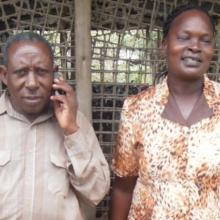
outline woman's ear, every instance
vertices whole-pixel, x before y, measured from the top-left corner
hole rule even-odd
[[[161,42],[160,46],[160,50],[162,58],[166,58],[167,44],[166,39],[165,39]]]
[[[4,65],[0,65],[0,78],[1,82],[3,82],[7,87],[7,69]]]

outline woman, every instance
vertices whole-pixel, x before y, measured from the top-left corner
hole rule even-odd
[[[116,175],[112,191],[112,197],[110,215],[110,220],[220,220],[220,85],[208,79],[206,75],[213,55],[215,30],[214,24],[208,13],[198,6],[186,5],[175,10],[168,18],[164,26],[164,37],[162,45],[168,63],[167,76],[161,84],[126,99],[123,107],[119,132],[113,158],[113,170]]]

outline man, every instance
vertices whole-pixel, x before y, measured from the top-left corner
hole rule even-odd
[[[77,103],[74,90],[61,78],[54,80],[54,73],[58,70],[54,64],[52,50],[48,42],[40,35],[30,32],[25,32],[14,36],[7,41],[3,54],[5,66],[1,67],[0,75],[3,83],[7,86],[7,90],[0,98],[0,201],[0,220],[11,220],[80,220],[85,219],[81,206],[84,203],[92,205],[97,205],[107,192],[109,188],[109,168],[99,145],[93,129],[84,116],[77,109]],[[55,96],[54,90],[60,90],[64,93]]]

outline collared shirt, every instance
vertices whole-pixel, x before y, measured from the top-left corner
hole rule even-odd
[[[6,94],[3,94],[0,99],[0,220],[80,220],[84,219],[84,214],[81,209],[81,203],[87,203],[91,205],[97,205],[107,192],[109,188],[109,168],[106,160],[103,154],[93,129],[81,112],[77,112],[77,120],[79,127],[78,131],[68,136],[64,136],[52,112],[39,116],[34,122],[30,123],[25,117],[14,110]]]
[[[203,93],[204,97],[201,96],[192,114],[196,115],[199,111],[198,108],[205,111],[201,120],[191,119],[189,124],[180,120],[174,121],[170,119],[179,118],[166,114],[163,118],[169,98],[169,91],[166,79],[160,84],[134,96],[127,98],[124,104],[121,117],[121,123],[113,158],[113,169],[117,176],[123,177],[132,176],[138,176],[137,182],[134,189],[132,201],[128,219],[133,220],[220,220],[220,84],[212,81],[205,77]],[[167,108],[173,108],[172,102]]]

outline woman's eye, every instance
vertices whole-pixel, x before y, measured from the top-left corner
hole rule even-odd
[[[178,36],[178,39],[181,40],[188,40],[190,38],[186,35],[181,35],[183,36]]]
[[[208,38],[204,38],[203,37],[202,42],[207,43],[208,43],[208,44],[212,42],[212,40]]]

